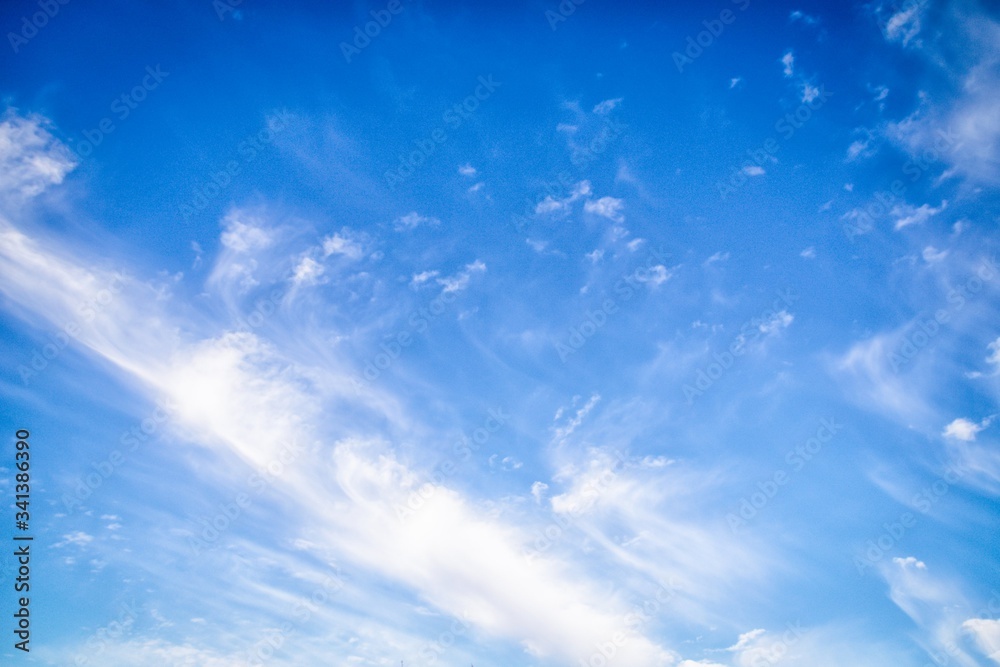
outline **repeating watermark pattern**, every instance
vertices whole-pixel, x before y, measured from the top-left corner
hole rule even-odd
[[[81,506],[129,460],[129,456],[135,452],[140,446],[148,444],[157,433],[161,432],[156,441],[163,441],[162,429],[175,413],[178,406],[166,398],[159,403],[152,413],[122,433],[119,442],[121,449],[115,448],[104,459],[92,462],[90,466],[94,470],[78,478],[72,493],[64,493],[61,499],[65,512],[71,513]]]
[[[289,112],[283,111],[268,118],[263,129],[246,137],[237,144],[236,149],[239,159],[231,159],[220,169],[201,178],[199,183],[192,188],[193,195],[190,200],[179,205],[178,213],[185,222],[194,214],[202,211],[247,167],[254,162],[288,125]]]
[[[18,364],[17,371],[24,385],[28,385],[38,374],[48,368],[49,364],[65,350],[69,343],[80,335],[82,325],[92,322],[99,314],[113,302],[115,296],[122,291],[122,283],[130,277],[125,272],[116,272],[108,285],[97,292],[93,299],[89,299],[78,305],[76,311],[78,317],[66,323],[61,330],[50,336],[50,341],[33,350],[30,361],[26,364]]]
[[[278,627],[271,630],[257,641],[248,651],[246,663],[247,667],[263,667],[285,644],[291,634],[301,625],[309,621],[315,613],[328,603],[331,597],[342,590],[346,585],[339,568],[334,566],[335,574],[326,576],[320,586],[313,590],[307,599],[298,601],[291,611],[294,621],[285,621]]]
[[[502,408],[493,408],[488,410],[487,415],[482,424],[473,430],[471,439],[463,432],[460,438],[453,443],[449,457],[437,465],[430,474],[430,479],[415,490],[407,497],[405,505],[394,503],[394,510],[400,522],[405,522],[421,509],[436,493],[439,488],[459,470],[459,464],[469,460],[475,452],[480,451],[485,445],[512,417],[504,412]]]
[[[97,660],[111,644],[118,641],[127,634],[129,630],[138,618],[138,610],[135,600],[119,604],[120,612],[117,618],[98,629],[85,640],[83,647],[74,657],[73,665],[80,667],[87,665],[100,664]]]
[[[932,317],[921,317],[903,336],[901,342],[888,353],[890,367],[897,374],[922,351],[933,343],[942,326],[948,323],[952,317],[962,310],[968,301],[980,293],[985,285],[997,276],[998,268],[994,258],[984,261],[965,282],[950,290],[946,296],[949,307],[944,309],[938,309]]]
[[[863,208],[857,208],[843,215],[843,230],[848,240],[853,242],[856,236],[868,234],[874,229],[875,219],[892,212],[895,207],[903,203],[908,186],[904,180],[897,178],[892,181],[888,189],[878,191]],[[901,165],[901,172],[908,177],[910,184],[916,183],[935,164],[949,151],[953,150],[958,146],[959,135],[950,127],[944,130],[938,128],[935,132],[936,137],[932,146],[922,151],[920,155],[909,159]]]
[[[571,195],[579,183],[569,171],[561,170],[550,180],[546,180],[534,197],[525,197],[525,206],[521,214],[513,213],[510,221],[518,233],[523,233],[526,228],[532,225],[539,205],[547,199],[561,200]],[[616,139],[622,135],[627,126],[606,116],[600,128],[586,145],[573,151],[570,161],[578,174],[591,163],[600,157]]]
[[[587,309],[583,318],[577,325],[571,327],[565,341],[558,341],[554,343],[561,362],[565,363],[570,356],[581,350],[588,341],[597,334],[607,322],[609,317],[620,311],[619,299],[623,302],[630,301],[640,287],[652,281],[661,281],[667,279],[667,271],[665,267],[666,255],[662,246],[657,249],[651,249],[644,265],[638,266],[632,271],[622,275],[614,286],[615,297],[606,297],[596,309]]]
[[[457,130],[470,119],[483,102],[489,99],[503,83],[494,80],[492,74],[478,77],[478,84],[472,93],[443,111],[441,115],[442,126],[436,127],[425,136],[414,140],[415,149],[405,154],[400,154],[398,166],[385,172],[384,178],[387,186],[392,191],[406,180],[436,152],[438,147],[449,139],[449,135],[445,130],[445,126],[453,130]]]
[[[671,56],[674,64],[679,73],[683,73],[685,67],[691,64],[713,45],[718,38],[724,33],[726,26],[732,25],[738,16],[730,9],[726,8],[719,13],[718,18],[705,20],[701,23],[705,29],[692,36],[688,35],[683,53],[679,51],[674,51]],[[746,10],[750,4],[750,0],[731,0],[732,4],[736,5],[741,12]]]
[[[32,39],[56,16],[60,13],[62,7],[69,4],[70,0],[40,0],[36,3],[40,10],[30,15],[22,16],[20,29],[16,32],[9,31],[7,37],[12,49],[15,54]]]
[[[339,46],[344,57],[346,63],[350,64],[353,58],[357,56],[382,34],[383,30],[389,26],[395,16],[401,13],[406,8],[400,0],[389,0],[384,9],[370,10],[372,20],[365,23],[363,27],[359,25],[355,26],[351,43],[342,40]]]
[[[780,150],[782,143],[774,136],[766,138],[759,148],[746,150],[748,158],[739,167],[732,170],[727,178],[715,183],[721,199],[725,201],[729,195],[733,194],[755,174],[764,174],[766,165],[776,160],[773,156]],[[777,119],[773,126],[782,141],[788,141],[813,118],[814,113],[823,107],[833,94],[821,84],[815,95],[803,102],[794,110]]]
[[[614,450],[615,462],[594,479],[581,488],[580,495],[587,501],[572,505],[564,512],[557,511],[553,513],[553,520],[546,526],[535,531],[533,541],[530,546],[522,548],[522,555],[529,563],[548,550],[559,541],[564,538],[569,529],[574,526],[579,519],[603,494],[616,480],[620,471],[627,466],[627,460],[621,452]]]
[[[116,97],[109,105],[109,111],[120,122],[125,121],[147,98],[150,93],[157,89],[170,73],[162,70],[162,66],[158,64],[154,67],[150,66],[145,67],[146,73],[138,84]],[[82,130],[83,140],[72,142],[71,147],[75,154],[82,158],[88,157],[104,140],[108,136],[116,130],[117,126],[112,116],[106,116],[100,120],[94,128]]]
[[[562,0],[558,5],[555,10],[549,9],[545,11],[544,16],[548,23],[552,31],[556,31],[560,24],[565,21],[574,14],[578,7],[586,2],[586,0]]]
[[[738,333],[727,348],[721,354],[717,352],[713,353],[713,361],[702,368],[698,369],[692,382],[682,385],[682,391],[688,405],[692,405],[696,397],[700,397],[707,391],[726,373],[734,366],[736,362],[746,351],[747,345],[768,332],[777,324],[784,324],[787,318],[791,317],[781,305],[790,306],[801,298],[792,288],[787,288],[782,291],[777,291],[778,298],[773,302],[770,308],[742,323]]]
[[[212,546],[241,518],[257,497],[264,493],[301,455],[305,450],[305,446],[293,439],[283,445],[273,459],[260,469],[250,474],[245,482],[250,492],[240,490],[229,501],[218,504],[218,510],[211,517],[198,517],[197,522],[201,526],[188,539],[189,546],[195,557]]]
[[[243,0],[213,0],[212,5],[219,21],[224,21],[227,16],[231,14],[238,19],[239,17],[237,8],[243,4]]]
[[[755,491],[741,498],[737,510],[726,515],[726,520],[732,532],[736,533],[748,525],[794,476],[798,472],[814,459],[845,425],[838,424],[834,418],[822,418],[814,435],[787,452],[784,460],[788,468],[778,468],[766,479],[757,483]]]
[[[859,576],[863,576],[869,568],[873,567],[894,549],[919,522],[919,516],[910,511],[903,511],[894,521],[882,523],[882,533],[865,542],[863,554],[855,556],[853,561]],[[945,469],[944,473],[932,483],[922,488],[911,498],[910,505],[920,514],[926,515],[947,495],[950,489],[962,479],[969,469],[958,465],[951,465]]]

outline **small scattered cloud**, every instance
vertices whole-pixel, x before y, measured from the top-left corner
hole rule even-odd
[[[967,442],[975,441],[977,434],[989,426],[993,417],[989,417],[977,424],[965,418],[957,418],[947,425],[942,433],[944,437]]]
[[[472,178],[476,176],[478,172],[471,164],[467,163],[458,167],[458,173],[464,176]]]
[[[571,205],[578,200],[583,197],[589,196],[591,192],[591,185],[588,180],[584,180],[577,183],[566,197],[559,199],[549,195],[536,205],[535,212],[536,215],[565,215],[569,210]]]
[[[810,246],[800,252],[800,257],[807,259],[815,259],[816,255],[815,247]]]
[[[593,109],[593,113],[600,115],[607,115],[613,110],[622,102],[623,98],[616,98],[605,100],[597,104]]]
[[[815,25],[819,23],[819,18],[805,13],[799,10],[795,10],[790,13],[789,18],[790,22],[800,22],[807,25]]]
[[[349,230],[346,227],[339,232],[333,234],[325,238],[322,243],[323,253],[324,258],[336,255],[345,257],[352,260],[360,259],[364,254],[362,246],[355,240]]]
[[[729,252],[718,251],[705,260],[704,265],[707,266],[717,262],[724,262],[728,260],[731,255]]]
[[[894,229],[898,231],[908,226],[916,224],[921,224],[946,209],[948,204],[948,200],[943,200],[937,208],[932,207],[928,204],[924,204],[919,207],[914,207],[908,204],[898,205],[892,209],[891,214],[895,219]]]
[[[785,77],[792,77],[794,73],[794,63],[795,59],[792,51],[788,50],[779,61],[783,64],[783,73]]]
[[[395,231],[406,231],[414,229],[420,226],[438,226],[441,222],[437,218],[421,215],[414,211],[399,217],[393,223]]]
[[[742,170],[743,173],[748,176],[763,176],[766,172],[764,168],[760,166],[756,165],[746,165]]]
[[[622,210],[624,204],[623,200],[608,196],[595,200],[589,200],[585,203],[584,208],[585,212],[604,217],[618,223],[624,222],[624,217]]]
[[[453,276],[440,278],[437,279],[437,283],[443,286],[443,293],[453,293],[463,291],[467,288],[471,280],[472,275],[485,272],[487,267],[482,261],[478,259],[467,265],[460,271]]]
[[[883,34],[888,41],[901,43],[905,47],[916,38],[921,29],[921,12],[923,3],[904,3],[908,5],[905,9],[901,9],[889,17],[883,25]],[[919,45],[919,40],[915,43]]]
[[[945,250],[938,251],[937,249],[932,246],[928,246],[923,249],[922,254],[923,259],[928,263],[936,263],[941,261],[946,258],[949,253]]]

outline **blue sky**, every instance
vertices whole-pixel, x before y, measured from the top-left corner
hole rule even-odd
[[[263,3],[210,1],[155,5],[5,2],[0,95],[0,311],[4,540],[13,536],[15,431],[31,431],[32,651],[0,646],[4,662],[45,665],[529,665],[536,666],[987,665],[1000,663],[1000,439],[1000,265],[996,264],[1000,166],[1000,11],[979,2],[634,4],[576,3]],[[7,554],[0,571],[4,608],[14,612],[14,560]]]

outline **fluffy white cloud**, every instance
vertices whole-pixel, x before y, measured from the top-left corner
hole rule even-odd
[[[956,418],[945,427],[942,436],[968,442],[974,441],[978,433],[983,430],[990,424],[991,420],[988,418],[977,424],[965,418]]]
[[[411,230],[423,225],[430,226],[437,226],[441,223],[437,218],[421,215],[414,211],[399,217],[393,222],[395,231],[404,231]],[[472,169],[472,176],[476,172],[470,165],[467,169]],[[462,170],[466,167],[462,167],[459,172],[465,174]]]
[[[36,196],[50,186],[61,183],[66,175],[76,166],[77,161],[68,149],[48,131],[48,121],[39,115],[21,116],[9,108],[0,122],[0,193],[28,198]]]
[[[622,212],[624,204],[623,200],[608,196],[604,196],[597,200],[588,200],[584,205],[585,212],[604,217],[618,223],[624,222],[624,216]]]

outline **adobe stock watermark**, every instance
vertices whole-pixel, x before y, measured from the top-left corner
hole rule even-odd
[[[760,315],[750,318],[741,325],[739,332],[723,353],[714,352],[712,356],[714,360],[702,368],[698,369],[692,383],[687,383],[682,386],[682,391],[688,405],[692,405],[696,397],[700,397],[707,391],[726,373],[733,367],[738,359],[745,353],[747,344],[754,341],[769,330],[769,328],[791,317],[781,305],[790,306],[801,297],[790,288],[786,288],[783,292],[777,291],[778,298],[774,301],[769,309],[765,309]]]
[[[30,380],[46,369],[53,360],[60,355],[70,342],[80,335],[82,325],[93,321],[97,315],[112,303],[115,296],[121,292],[123,282],[131,277],[126,272],[116,272],[108,285],[97,292],[92,299],[79,304],[77,311],[78,318],[68,322],[58,331],[50,336],[50,341],[32,351],[31,358],[27,365],[21,364],[17,367],[17,371],[24,385],[28,385]]]
[[[863,576],[869,568],[873,567],[902,541],[906,534],[918,524],[919,516],[909,511],[904,511],[893,521],[882,524],[883,532],[865,542],[864,558],[855,554],[853,561],[859,576]],[[911,499],[910,504],[918,513],[926,515],[947,495],[952,486],[958,483],[970,469],[952,464],[945,469],[944,473],[930,484],[921,488]]]
[[[478,452],[511,418],[510,414],[505,414],[502,408],[495,408],[487,410],[487,416],[481,425],[473,430],[471,439],[463,432],[458,440],[453,443],[450,456],[436,466],[430,475],[429,481],[410,493],[404,506],[398,503],[394,504],[394,510],[401,524],[409,519],[427,503],[444,483],[458,471],[459,467],[455,457],[461,462],[467,461],[474,452]]]
[[[394,17],[402,12],[406,8],[400,0],[389,0],[384,9],[370,10],[372,20],[365,23],[363,27],[359,25],[354,27],[353,40],[349,43],[343,40],[339,46],[344,57],[346,63],[350,64],[353,58],[358,55],[372,43],[392,21]]]
[[[875,218],[891,213],[894,207],[902,202],[908,187],[905,181],[896,177],[887,189],[876,192],[872,199],[863,208],[858,207],[840,217],[844,221],[843,230],[848,240],[853,241],[856,236],[868,234],[874,229]],[[959,136],[950,126],[945,130],[939,129],[935,130],[935,138],[932,145],[924,150],[917,156],[909,159],[901,165],[901,172],[908,177],[910,184],[915,183],[948,152],[957,148]]]
[[[701,22],[705,29],[692,36],[687,37],[684,52],[674,51],[671,56],[674,64],[679,73],[683,73],[684,67],[690,65],[704,53],[707,48],[708,50],[724,32],[727,26],[735,22],[737,15],[730,9],[726,8],[721,11],[718,18],[705,20]],[[750,4],[750,0],[731,0],[732,4],[736,5],[741,12],[746,10]]]
[[[640,603],[633,606],[631,611],[624,615],[623,622],[627,631],[613,633],[606,641],[594,643],[594,650],[589,657],[580,660],[578,664],[582,667],[605,667],[616,664],[615,659],[620,649],[627,645],[630,637],[637,635],[642,627],[658,616],[678,593],[672,577],[668,585],[660,584],[654,595]]]
[[[716,187],[723,201],[746,183],[753,173],[763,173],[764,166],[774,160],[772,156],[780,150],[781,144],[778,139],[772,136],[767,138],[758,149],[748,149],[746,152],[749,159],[744,161],[739,167],[732,170],[727,178],[716,182]],[[782,141],[788,141],[812,118],[814,113],[823,107],[833,94],[821,84],[816,95],[807,101],[803,101],[793,112],[786,113],[774,123],[774,130],[779,134]]]
[[[246,483],[251,492],[240,491],[227,502],[219,503],[217,512],[209,517],[198,517],[197,522],[202,528],[187,540],[192,553],[196,556],[207,550],[242,517],[246,510],[253,504],[254,498],[259,496],[273,484],[301,455],[306,447],[294,439],[283,445],[275,457],[262,468],[248,476]]]
[[[257,132],[246,137],[238,143],[236,149],[239,159],[231,159],[222,168],[207,175],[192,190],[193,196],[189,201],[178,205],[178,212],[185,222],[194,214],[202,211],[249,165],[267,148],[288,125],[289,112],[283,111],[275,115],[267,118],[264,128]]]
[[[813,460],[843,427],[843,424],[838,424],[834,418],[822,418],[814,435],[787,452],[784,460],[788,467],[775,470],[773,474],[766,479],[757,483],[755,491],[741,498],[737,510],[726,515],[726,520],[732,532],[736,533],[756,517],[760,512],[779,492],[781,488],[789,483],[795,473],[803,469],[807,463]]]
[[[36,3],[40,10],[30,15],[22,16],[19,32],[8,31],[7,37],[12,49],[15,54],[32,39],[61,11],[62,6],[69,4],[70,0],[40,0]]]
[[[291,610],[295,622],[285,621],[279,627],[272,630],[262,637],[248,650],[246,662],[247,667],[262,667],[284,646],[289,636],[293,634],[297,627],[309,621],[315,613],[328,603],[332,596],[341,591],[345,586],[340,569],[334,565],[335,574],[326,576],[319,586],[309,594],[308,599],[300,600]]]
[[[961,311],[969,300],[981,292],[985,285],[997,276],[998,268],[994,258],[983,261],[975,273],[959,286],[950,290],[946,297],[949,308],[937,310],[933,317],[921,317],[904,335],[899,345],[889,352],[889,362],[893,372],[897,373],[923,350],[933,343],[942,326],[949,322],[954,315]]]
[[[152,91],[156,90],[170,73],[162,70],[161,65],[157,64],[155,68],[149,65],[145,69],[146,73],[138,84],[129,90],[122,93],[109,104],[109,112],[120,122],[125,121],[139,106],[148,96]],[[75,154],[81,158],[85,158],[91,155],[97,146],[101,144],[107,136],[113,133],[117,128],[115,122],[111,116],[106,116],[100,120],[93,129],[86,129],[81,132],[84,140],[71,143],[71,148]]]
[[[558,28],[560,23],[564,22],[572,15],[573,15],[578,7],[586,2],[586,0],[562,0],[558,5],[555,10],[550,9],[545,11],[544,15],[552,31],[554,31]]]
[[[644,265],[640,265],[630,272],[623,275],[614,285],[615,298],[608,297],[603,300],[598,308],[585,310],[585,315],[577,325],[570,327],[568,337],[564,341],[555,341],[555,348],[562,363],[566,363],[569,356],[579,351],[607,322],[609,317],[619,311],[619,299],[623,302],[630,301],[639,287],[655,279],[665,278],[667,272],[665,265],[667,259],[662,246],[657,250],[651,249]]]
[[[769,667],[781,663],[789,650],[797,644],[806,635],[806,631],[801,628],[800,621],[786,623],[786,629],[782,634],[780,638],[772,642],[765,648],[751,648],[752,653],[749,663],[751,667]]]
[[[585,507],[583,503],[573,505],[565,512],[553,511],[553,521],[541,529],[535,531],[531,548],[525,546],[522,550],[522,556],[530,563],[536,558],[548,550],[565,536],[568,529],[572,527],[588,508],[593,505],[614,482],[617,478],[620,471],[626,467],[628,461],[619,451],[615,450],[614,455],[616,459],[612,465],[598,475],[596,480],[589,482],[581,489],[580,493],[588,502]]]
[[[212,6],[215,11],[219,21],[224,21],[227,15],[232,14],[236,14],[238,7],[243,4],[243,0],[213,0]]]
[[[538,205],[550,197],[555,200],[560,200],[569,196],[577,186],[579,179],[575,178],[566,169],[558,172],[551,181],[546,180],[534,197],[525,197],[525,206],[521,214],[512,213],[512,223],[519,234],[532,224],[537,213]],[[599,158],[626,129],[627,125],[604,116],[601,127],[583,147],[577,147],[571,154],[570,161],[577,174],[581,174],[584,168]]]
[[[407,154],[399,154],[399,166],[384,173],[386,184],[391,191],[404,182],[436,152],[437,148],[448,140],[449,136],[443,127],[439,126],[430,131],[426,136],[413,141],[415,149]],[[469,120],[482,103],[489,99],[503,83],[494,80],[492,74],[484,76],[478,76],[477,84],[472,93],[443,111],[441,118],[443,125],[456,131]]]
[[[147,416],[122,433],[118,441],[122,449],[114,448],[105,459],[91,463],[92,472],[78,478],[72,494],[64,493],[61,499],[65,512],[71,513],[88,499],[129,460],[129,455],[135,452],[140,446],[148,443],[154,435],[161,431],[164,425],[171,420],[178,407],[167,398],[157,403],[156,408]]]
[[[441,632],[435,640],[428,642],[426,646],[420,651],[420,655],[426,665],[434,665],[447,650],[454,645],[457,639],[465,635],[471,626],[469,620],[467,611],[463,610],[461,616],[453,621],[448,629]]]
[[[74,656],[73,665],[80,667],[90,664],[100,664],[91,661],[99,657],[112,643],[121,639],[128,631],[138,618],[138,610],[133,599],[130,603],[120,603],[120,612],[116,620],[113,620],[90,635],[84,643],[84,648]]]

